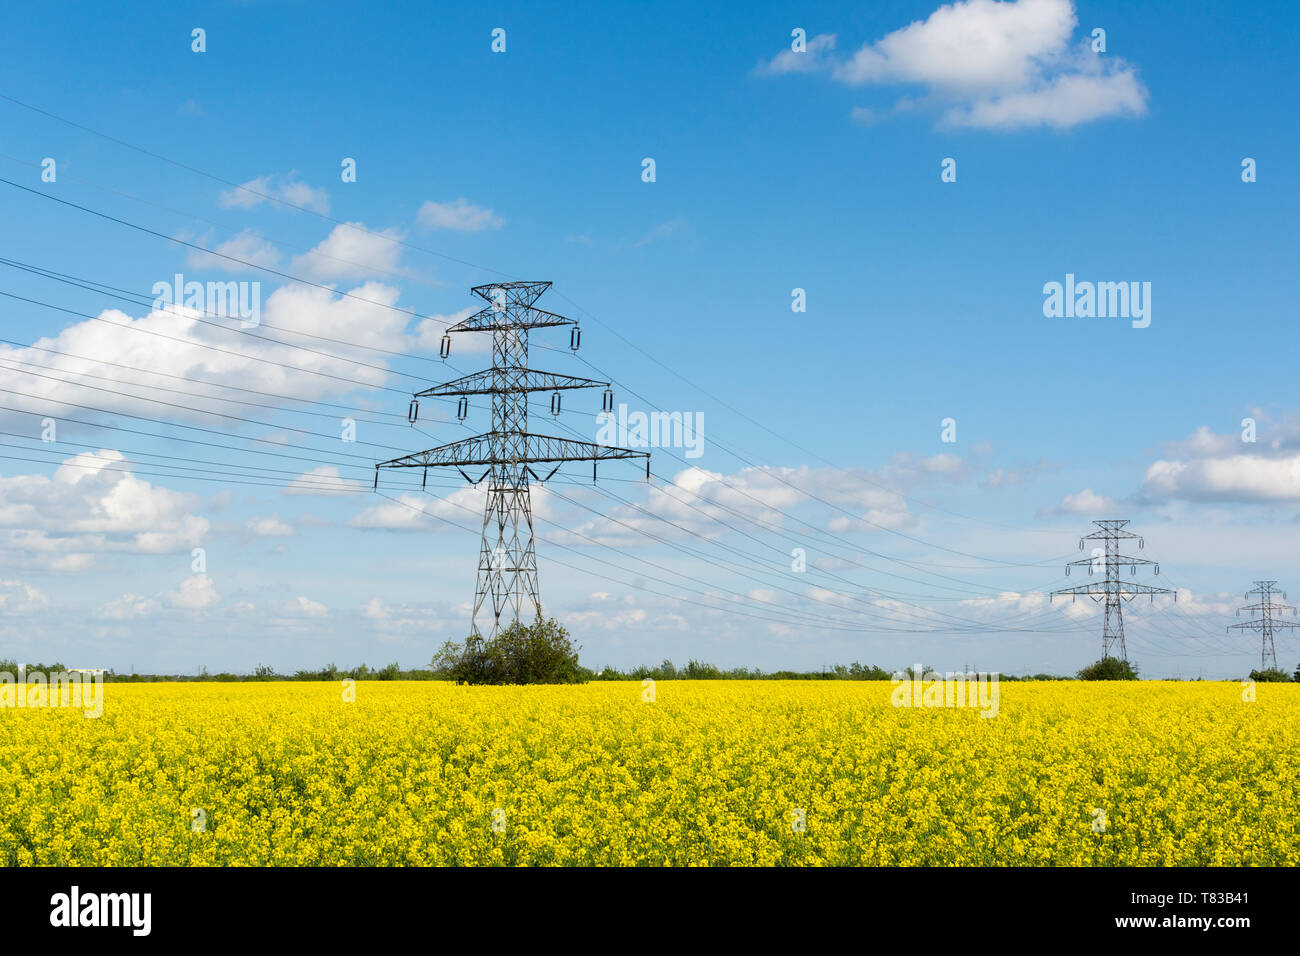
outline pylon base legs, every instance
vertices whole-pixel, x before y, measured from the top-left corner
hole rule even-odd
[[[529,483],[516,467],[505,465],[502,481],[495,480],[489,489],[482,535],[475,598],[471,621],[471,634],[481,635],[479,623],[480,612],[486,604],[491,608],[490,636],[495,637],[503,626],[527,616],[540,616],[540,597],[532,521]]]

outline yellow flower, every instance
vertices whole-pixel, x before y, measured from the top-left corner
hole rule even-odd
[[[892,707],[889,682],[661,682],[654,703],[642,702],[639,682],[557,687],[459,687],[436,682],[361,682],[354,702],[344,702],[335,683],[107,684],[102,718],[89,720],[76,710],[0,708],[0,864],[7,865],[1294,865],[1300,861],[1293,804],[1300,780],[1300,686],[1267,685],[1247,704],[1231,683],[1004,683],[997,717],[981,718],[977,709]]]

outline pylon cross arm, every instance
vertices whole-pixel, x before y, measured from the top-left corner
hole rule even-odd
[[[375,468],[407,468],[471,466],[501,464],[502,460],[499,449],[505,440],[523,439],[519,453],[511,455],[508,463],[527,464],[641,458],[650,458],[649,453],[617,447],[530,433],[502,433],[490,432],[377,464]]]
[[[575,320],[526,305],[511,303],[506,308],[498,308],[495,304],[487,307],[448,328],[446,333],[478,331],[494,331],[506,329],[524,330],[578,324]]]
[[[432,397],[445,397],[480,394],[497,394],[513,392],[528,392],[600,387],[610,387],[607,382],[549,372],[526,369],[511,370],[507,383],[504,387],[499,384],[503,376],[496,370],[488,369],[415,393],[415,398]]]

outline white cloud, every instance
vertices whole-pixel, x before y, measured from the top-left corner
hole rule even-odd
[[[99,612],[99,616],[107,619],[120,621],[131,620],[151,616],[157,612],[159,605],[157,600],[138,595],[128,593],[119,598],[104,605]]]
[[[1189,439],[1165,443],[1165,453],[1172,458],[1203,458],[1228,456],[1241,451],[1248,447],[1242,442],[1240,433],[1220,434],[1215,433],[1206,426],[1199,426]]]
[[[625,634],[629,629],[679,632],[688,630],[688,622],[678,613],[680,606],[645,595],[631,595],[616,596],[606,592],[594,592],[583,602],[565,612],[565,625],[575,631]]]
[[[968,0],[938,7],[925,21],[916,21],[858,49],[850,59],[833,67],[836,79],[854,86],[872,83],[916,83],[958,95],[974,93],[998,93],[1025,88],[1039,76],[1043,62],[1063,55],[1077,20],[1070,0],[1018,0],[1014,2]]]
[[[213,252],[221,255],[190,249],[187,260],[189,267],[214,269],[229,272],[258,272],[266,268],[273,268],[278,264],[280,256],[275,246],[251,229],[244,231],[212,248]]]
[[[1223,592],[1213,595],[1198,595],[1186,588],[1176,588],[1176,604],[1181,613],[1195,615],[1209,615],[1220,618],[1226,618],[1234,614],[1238,606],[1237,596]]]
[[[945,119],[949,126],[994,129],[1013,129],[1028,126],[1045,125],[1063,129],[1111,116],[1144,114],[1146,110],[1146,89],[1130,70],[1101,75],[1071,74],[1058,76],[1037,88],[979,101],[950,110]]]
[[[904,495],[894,488],[916,489],[932,483],[961,483],[987,472],[983,456],[991,455],[991,448],[978,445],[967,459],[947,452],[928,457],[899,451],[879,470],[796,467],[748,467],[727,475],[692,466],[677,473],[667,485],[656,481],[642,507],[619,506],[602,511],[602,516],[588,519],[576,530],[609,545],[626,546],[642,542],[642,529],[670,539],[722,538],[751,524],[767,529],[795,530],[804,527],[789,517],[795,507],[807,511],[804,519],[833,533],[893,531],[918,523]],[[560,541],[580,543],[558,531]],[[585,493],[577,489],[565,495],[580,498]],[[551,502],[557,509],[564,502],[553,498]]]
[[[1075,494],[1066,494],[1054,512],[1064,514],[1089,514],[1093,515],[1114,510],[1117,504],[1113,498],[1095,493],[1089,487]]]
[[[290,179],[279,186],[279,197],[290,204],[312,210],[321,213],[327,213],[329,208],[328,194],[322,189],[314,188],[300,181]]]
[[[958,607],[981,611],[996,611],[1004,617],[1011,612],[1022,614],[1044,610],[1050,605],[1049,595],[1045,592],[1035,591],[1023,593],[1011,591],[1005,591],[992,596],[962,600],[958,603]]]
[[[453,201],[445,202],[424,201],[418,212],[418,221],[421,225],[434,229],[446,229],[465,232],[471,232],[500,229],[504,224],[504,220],[490,209],[477,205],[462,197]]]
[[[472,526],[476,514],[481,514],[484,497],[484,490],[467,485],[448,494],[436,496],[408,493],[400,494],[396,500],[385,499],[354,516],[348,523],[352,527],[389,530],[426,531],[459,530],[448,521]],[[545,499],[545,488],[540,486],[533,489],[532,496],[535,515],[541,512],[541,504]]]
[[[362,480],[342,478],[336,466],[322,465],[307,471],[290,481],[283,490],[287,495],[308,495],[327,496],[352,494],[365,491],[367,486]]]
[[[210,527],[207,519],[191,513],[198,503],[197,497],[153,485],[133,475],[120,452],[102,448],[96,453],[82,453],[64,460],[51,476],[31,474],[0,477],[0,540],[6,550],[24,555],[23,563],[58,571],[78,571],[90,566],[96,553],[114,552],[162,554],[191,549],[199,543]]]
[[[158,401],[173,402],[162,411],[168,419],[214,425],[212,411],[248,418],[248,408],[222,399],[228,393],[210,386],[195,386],[195,398],[187,399],[144,385],[176,390],[188,381],[235,382],[244,388],[314,401],[344,395],[361,385],[386,385],[390,375],[381,369],[382,355],[330,342],[311,352],[298,347],[306,341],[298,336],[283,336],[277,331],[251,330],[263,338],[240,334],[235,323],[229,328],[203,321],[192,311],[155,311],[137,319],[113,308],[99,314],[102,321],[81,321],[27,347],[0,346],[0,386],[23,394],[11,399],[16,408],[32,410],[14,422],[28,431],[43,418],[101,418],[118,412],[155,418],[160,416]],[[368,282],[351,290],[354,297],[337,295],[325,289],[296,284],[279,287],[262,304],[263,326],[361,343],[405,354],[414,347],[416,339],[407,329],[411,316],[395,308],[399,291],[382,283]],[[19,416],[13,412],[0,412],[11,421]]]
[[[279,611],[284,615],[290,617],[301,617],[318,618],[325,617],[328,613],[328,609],[325,605],[311,600],[304,596],[300,596],[295,599],[283,605]]]
[[[221,191],[218,203],[224,208],[251,209],[268,201],[277,209],[289,209],[288,204],[323,214],[329,211],[329,197],[325,190],[312,187],[302,182],[292,172],[284,176],[271,174],[248,181],[238,187]]]
[[[839,533],[854,531],[869,532],[879,530],[897,530],[915,525],[915,517],[906,511],[900,500],[901,510],[893,510],[886,508],[873,508],[866,511],[856,520],[843,515],[836,515],[830,519],[827,528],[830,532]]]
[[[1142,493],[1150,499],[1189,499],[1258,502],[1264,501],[1300,502],[1300,453],[1268,458],[1260,454],[1238,454],[1225,457],[1184,460],[1158,460],[1148,468],[1142,484]]]
[[[382,641],[402,643],[410,643],[414,636],[425,637],[430,634],[444,632],[446,628],[463,626],[468,613],[468,608],[454,614],[445,607],[402,605],[395,607],[386,604],[376,596],[361,607],[361,616],[373,623],[375,636]]]
[[[101,618],[119,621],[135,620],[155,616],[167,608],[192,611],[204,610],[220,602],[220,597],[211,578],[205,574],[186,577],[175,590],[150,597],[128,593],[119,598],[104,605],[98,613]]]
[[[449,315],[437,315],[424,318],[416,326],[416,347],[422,350],[439,353],[442,338],[449,327],[462,321],[477,311],[475,307],[469,307]],[[457,354],[482,352],[490,349],[491,335],[469,334],[458,334],[451,337],[453,341],[453,352]]]
[[[827,55],[835,48],[837,37],[833,34],[820,34],[806,40],[804,52],[797,52],[791,47],[776,55],[772,60],[762,64],[757,69],[757,73],[773,75],[816,72],[827,67]]]
[[[862,46],[847,59],[834,59],[834,35],[815,36],[806,55],[783,50],[759,72],[778,73],[822,71],[847,86],[913,85],[925,91],[925,102],[942,110],[941,125],[1005,130],[1044,125],[1063,129],[1108,116],[1137,116],[1146,113],[1147,92],[1131,65],[1109,53],[1094,53],[1087,38],[1072,42],[1077,20],[1071,0],[966,0],[941,6],[930,15]],[[888,114],[869,107],[857,107],[852,114],[856,122],[875,123]],[[893,110],[914,108],[917,102],[904,98]]]
[[[173,607],[189,610],[202,610],[214,605],[221,599],[216,591],[212,580],[207,574],[191,575],[183,580],[177,590],[164,596],[167,601]]]
[[[398,273],[403,235],[398,229],[370,230],[361,222],[350,222],[337,225],[328,237],[310,251],[294,258],[291,265],[292,272],[316,281],[328,281],[342,279],[359,279],[381,274]]]
[[[43,609],[49,605],[48,596],[31,585],[15,580],[0,580],[0,615],[24,614]]]
[[[257,537],[289,537],[295,534],[293,527],[282,520],[276,515],[254,517],[248,520],[245,526],[247,530]]]

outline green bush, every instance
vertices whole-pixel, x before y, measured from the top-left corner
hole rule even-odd
[[[1275,668],[1263,669],[1252,670],[1249,675],[1249,679],[1256,682],[1290,682],[1291,678],[1283,670]]]
[[[1078,671],[1077,675],[1080,680],[1102,681],[1125,680],[1138,680],[1138,669],[1127,661],[1111,657],[1106,657]]]
[[[578,664],[578,648],[573,646],[568,632],[554,618],[543,620],[539,617],[531,626],[517,620],[489,641],[472,634],[463,644],[447,641],[432,662],[436,672],[448,679],[465,684],[563,684],[584,682],[592,675]]]

